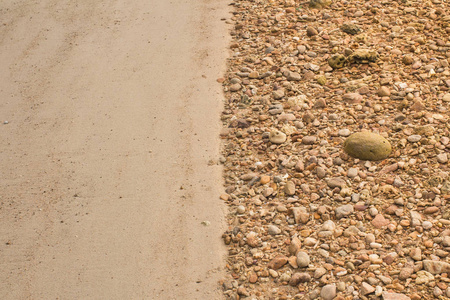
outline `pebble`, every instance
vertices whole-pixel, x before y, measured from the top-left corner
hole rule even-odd
[[[429,282],[434,280],[434,276],[430,273],[422,270],[417,272],[417,276],[415,280],[415,282],[417,285],[428,284]]]
[[[308,266],[310,262],[310,258],[308,254],[304,252],[301,251],[297,253],[297,263],[298,267],[303,268]]]
[[[423,262],[423,266],[426,271],[431,273],[432,274],[437,274],[446,273],[450,272],[450,264],[446,262],[441,261],[429,260],[424,260]]]
[[[270,142],[274,143],[275,144],[280,144],[284,143],[287,139],[287,138],[286,134],[280,131],[276,130],[270,132],[269,137]]]
[[[414,143],[419,142],[422,138],[422,136],[420,135],[410,135],[407,140],[412,143]]]
[[[354,212],[354,208],[353,205],[349,204],[341,206],[337,208],[336,208],[335,212],[337,220],[338,219],[342,219],[340,218],[346,217]]]
[[[442,164],[444,164],[448,162],[448,157],[447,153],[440,153],[442,154],[438,154],[436,157],[438,162]]]
[[[383,292],[382,294],[383,300],[411,300],[411,298],[405,295],[400,293],[390,292]]]
[[[334,285],[333,299],[417,299],[432,299],[447,296],[450,240],[450,213],[446,210],[450,193],[448,154],[450,148],[448,106],[450,102],[450,58],[448,54],[448,14],[450,3],[442,0],[385,2],[378,0],[363,4],[351,1],[309,0],[305,4],[290,0],[252,1],[244,0],[232,2],[230,57],[227,72],[219,81],[225,91],[221,138],[223,142],[221,162],[224,168],[225,196],[219,197],[232,208],[227,220],[228,226],[222,237],[229,250],[227,278],[223,281],[236,283],[225,291],[227,299],[269,297],[284,299],[318,299],[327,285]],[[352,150],[347,147],[353,136],[362,133],[375,136],[370,144],[362,140]],[[306,253],[308,261],[297,265],[299,253]]]
[[[362,282],[362,284],[360,290],[362,295],[367,295],[375,292],[375,288],[369,284],[365,282]]]
[[[320,296],[325,300],[331,300],[335,298],[336,296],[336,285],[334,284],[328,284],[324,286],[323,286],[321,290]]]
[[[347,172],[347,176],[350,178],[353,178],[357,176],[358,174],[358,169],[354,168],[349,168]]]
[[[383,97],[392,95],[391,94],[391,92],[389,88],[385,86],[382,86],[378,91],[378,93],[377,91],[378,96]]]
[[[281,233],[281,229],[275,225],[269,225],[268,228],[268,233],[271,235],[277,235]]]

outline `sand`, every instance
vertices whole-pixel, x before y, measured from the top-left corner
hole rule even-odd
[[[219,155],[219,119],[223,98],[221,87],[215,80],[224,73],[229,37],[224,19],[229,17],[226,1],[198,0],[110,1],[70,0],[10,1],[0,2],[0,140],[2,144],[0,155],[1,184],[0,205],[0,293],[3,299],[221,299],[218,282],[222,275],[225,250],[220,239],[224,226],[224,208],[218,198],[222,186],[221,167],[217,162]]]

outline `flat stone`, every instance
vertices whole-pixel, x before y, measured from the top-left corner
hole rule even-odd
[[[298,284],[307,282],[311,281],[311,275],[310,275],[307,273],[294,273],[291,277],[290,282],[289,280],[289,285],[293,286],[297,286]]]
[[[410,135],[407,139],[409,142],[414,143],[419,142],[422,138],[422,136],[420,135]]]
[[[335,212],[337,220],[338,219],[342,219],[340,218],[346,217],[354,212],[354,208],[353,205],[349,204],[341,206],[337,208],[336,208]]]
[[[359,132],[353,134],[345,140],[344,145],[344,151],[353,157],[365,160],[381,160],[387,158],[390,154],[392,149],[390,143],[385,138],[380,135],[374,133],[368,132]]]
[[[390,223],[389,220],[385,219],[383,215],[379,214],[375,216],[375,217],[371,222],[373,226],[377,228],[382,228],[380,227],[386,226]]]
[[[273,96],[275,100],[279,100],[283,98],[285,94],[283,89],[278,89],[274,91],[273,92]]]
[[[382,293],[383,300],[411,300],[411,298],[405,295],[400,293],[388,292],[386,292],[386,291]]]
[[[275,270],[277,270],[284,266],[288,261],[288,257],[287,257],[283,255],[278,255],[270,261],[267,266],[269,268]]]
[[[328,187],[333,188],[339,187],[340,188],[344,187],[346,184],[345,180],[344,179],[340,177],[335,177],[337,178],[332,178],[327,181],[327,183]]]
[[[297,81],[301,80],[301,75],[299,73],[295,72],[289,72],[288,77],[287,75],[287,80],[292,81]]]
[[[409,278],[414,273],[414,269],[410,267],[405,267],[401,269],[399,275],[398,275],[400,280],[405,280]]]
[[[357,93],[347,93],[342,96],[342,97],[345,102],[352,103],[352,104],[361,103],[363,99],[363,96],[361,94]]]
[[[424,260],[423,263],[424,269],[428,272],[432,274],[450,273],[450,264],[446,262],[441,261],[429,260]]]

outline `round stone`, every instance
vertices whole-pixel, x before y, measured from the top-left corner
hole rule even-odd
[[[381,160],[387,158],[390,154],[392,150],[391,145],[385,138],[380,135],[374,133],[368,132],[359,132],[354,134],[353,134],[345,140],[344,145],[344,151],[351,156],[357,158],[364,160],[369,160],[374,161]]]

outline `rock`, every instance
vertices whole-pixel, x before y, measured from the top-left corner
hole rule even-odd
[[[320,278],[327,273],[327,270],[325,268],[321,267],[320,267],[316,269],[314,273],[314,278],[318,279]]]
[[[249,282],[252,283],[256,283],[258,281],[258,277],[256,273],[252,272],[251,272],[249,276]]]
[[[335,54],[337,55],[334,55],[328,59],[328,64],[334,69],[339,69],[344,67],[347,61],[346,57],[345,56],[340,54]]]
[[[283,89],[278,89],[273,91],[273,96],[275,100],[279,100],[283,98],[285,94]]]
[[[287,75],[287,80],[292,81],[297,81],[301,80],[301,75],[299,73],[295,72],[289,72],[288,77]]]
[[[444,102],[450,102],[450,93],[448,93],[444,95],[442,99]]]
[[[395,252],[392,252],[388,253],[384,258],[383,256],[383,261],[388,265],[392,264],[398,257],[398,254]]]
[[[409,142],[414,143],[419,142],[422,138],[422,136],[420,135],[410,135],[407,139]]]
[[[345,128],[346,129],[341,129],[338,131],[338,135],[344,137],[348,137],[351,133],[351,131],[349,129]]]
[[[249,293],[244,286],[240,286],[237,290],[237,294],[242,296],[247,297],[251,295]]]
[[[373,226],[377,228],[382,228],[380,227],[386,226],[390,223],[389,220],[385,219],[383,215],[379,214],[375,216],[375,217],[371,222]]]
[[[286,134],[282,132],[277,130],[274,130],[270,132],[269,137],[270,142],[274,143],[275,144],[280,144],[284,143],[287,139],[287,138]]]
[[[429,282],[434,280],[434,276],[430,273],[422,270],[417,272],[417,276],[415,282],[415,283],[420,285],[421,284],[428,284]]]
[[[331,300],[335,298],[336,296],[336,285],[334,284],[329,284],[322,287],[320,295],[324,300]]]
[[[441,261],[429,260],[424,260],[423,262],[423,266],[426,271],[432,274],[450,273],[450,264],[446,262]]]
[[[422,253],[421,249],[417,247],[418,248],[415,248],[411,249],[410,253],[409,254],[412,259],[416,261],[420,261],[422,258]]]
[[[292,238],[291,242],[288,248],[289,253],[294,256],[294,254],[295,256],[301,247],[301,242],[298,237],[293,237],[295,238]]]
[[[438,162],[442,164],[444,164],[448,162],[448,158],[447,153],[440,153],[442,154],[438,154],[436,157]]]
[[[424,110],[425,110],[425,106],[420,100],[416,100],[411,106],[410,109],[413,111],[420,112]]]
[[[309,5],[313,8],[323,8],[330,5],[333,2],[330,0],[310,0]]]
[[[311,27],[307,27],[306,34],[307,32],[307,35],[311,37],[312,36],[314,36],[318,34],[317,30],[315,28]]]
[[[328,187],[332,188],[332,189],[337,187],[342,188],[346,185],[346,181],[343,178],[339,177],[335,177],[337,178],[332,178],[327,181],[327,183]]]
[[[412,65],[414,62],[414,57],[410,55],[407,55],[403,57],[402,62],[406,65]]]
[[[288,262],[288,258],[286,256],[282,255],[278,255],[270,261],[267,266],[269,268],[275,270],[277,270],[284,266]]]
[[[317,100],[316,100],[313,106],[315,108],[325,108],[327,105],[325,99],[319,99]]]
[[[311,276],[307,273],[294,273],[291,278],[289,282],[289,285],[293,286],[297,286],[299,283],[303,283],[311,281]]]
[[[325,76],[318,76],[316,79],[319,84],[323,86],[327,83],[327,80]]]
[[[238,83],[234,83],[236,84],[232,84],[230,87],[230,91],[232,92],[236,92],[238,91],[243,87]]]
[[[354,212],[354,208],[353,205],[349,204],[341,206],[337,208],[336,208],[335,212],[337,220],[338,219],[342,219],[340,218],[346,217]]]
[[[274,225],[269,225],[268,228],[268,233],[271,235],[277,235],[281,233],[281,229],[278,226]]]
[[[302,143],[306,145],[311,145],[315,143],[317,139],[317,137],[315,136],[306,136],[302,138]]]
[[[410,267],[405,267],[401,269],[399,275],[398,275],[400,280],[405,280],[409,278],[414,273],[414,269]]]
[[[328,220],[324,222],[320,229],[320,231],[333,231],[337,228],[336,227],[335,223],[331,220]]]
[[[286,194],[290,196],[295,195],[296,187],[294,183],[295,182],[289,181],[288,181],[285,186],[284,190]]]
[[[349,23],[345,23],[341,26],[341,30],[346,33],[351,35],[355,35],[362,31],[361,30],[356,24]]]
[[[349,168],[347,172],[347,177],[352,178],[356,177],[358,174],[358,169],[354,168]]]
[[[304,224],[308,222],[309,220],[309,214],[306,209],[305,207],[293,207],[291,209],[294,216],[294,219],[297,224]]]
[[[378,96],[383,97],[392,95],[391,94],[391,92],[389,88],[385,86],[382,86],[378,91],[378,93],[377,91]]]
[[[411,298],[403,294],[391,292],[386,292],[386,291],[382,293],[383,300],[411,300]]]
[[[363,96],[361,94],[357,93],[347,93],[342,96],[342,97],[345,102],[354,104],[359,103],[361,103],[363,99]]]
[[[241,214],[245,213],[246,209],[245,206],[241,205],[240,204],[237,208],[236,212],[239,214]]]
[[[357,49],[349,56],[347,60],[352,63],[366,63],[375,62],[379,59],[379,55],[375,50],[361,49]]]
[[[353,157],[365,160],[381,160],[387,158],[390,154],[392,149],[390,143],[384,138],[380,135],[374,133],[368,132],[359,132],[353,134],[345,140],[344,145],[344,151]]]
[[[375,288],[369,284],[365,282],[362,282],[361,286],[360,291],[362,295],[367,295],[375,292]]]
[[[258,247],[259,241],[256,233],[252,231],[253,232],[249,232],[246,237],[247,243],[250,247],[254,247],[252,248]]]
[[[307,267],[309,267],[308,266],[310,262],[310,258],[308,254],[304,252],[301,251],[297,253],[297,264],[300,268]]]

